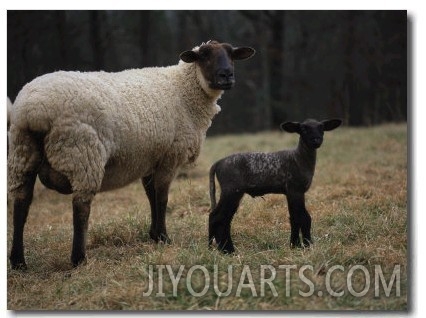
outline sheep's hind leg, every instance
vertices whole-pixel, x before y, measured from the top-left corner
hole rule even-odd
[[[22,131],[12,125],[11,130],[11,147],[8,159],[8,186],[13,202],[13,236],[12,247],[10,255],[10,260],[12,269],[27,269],[24,255],[23,236],[24,228],[33,196],[34,185],[37,177],[37,170],[41,161],[41,151],[40,153],[41,142],[33,133]]]
[[[224,253],[229,254],[234,252],[235,250],[232,240],[230,230],[231,232],[231,224],[233,217],[237,210],[243,195],[244,194],[236,193],[234,194],[222,194],[218,203],[215,209],[210,213],[209,218],[209,247],[212,243],[214,238],[218,246],[218,249]]]
[[[32,202],[33,192],[36,177],[35,173],[27,176],[25,183],[23,185],[15,195],[13,207],[13,221],[14,227],[12,249],[11,248],[10,260],[12,269],[27,269],[27,267],[24,256],[23,237],[23,233],[31,202]]]
[[[46,155],[49,163],[54,171],[68,180],[71,186],[73,197],[72,205],[73,209],[73,240],[71,256],[71,261],[73,266],[77,266],[85,261],[86,257],[86,246],[88,225],[91,203],[96,193],[100,190],[105,171],[104,168],[107,161],[106,151],[95,130],[89,126],[85,126],[84,130],[80,125],[70,126],[53,127],[46,139]]]
[[[71,261],[74,266],[78,266],[86,260],[86,245],[87,239],[88,223],[90,212],[91,203],[93,196],[89,196],[88,198],[83,198],[77,195],[73,199],[72,206],[73,204],[73,241],[71,257]]]

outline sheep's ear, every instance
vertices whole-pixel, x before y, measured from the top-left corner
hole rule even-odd
[[[281,129],[284,131],[292,133],[300,133],[300,123],[296,122],[285,122],[280,125]]]
[[[322,121],[323,127],[324,127],[323,130],[326,131],[330,131],[335,129],[341,125],[342,124],[342,120],[338,119],[332,119],[330,120],[326,120]]]
[[[188,63],[192,63],[198,60],[198,53],[191,50],[187,50],[189,51],[185,51],[180,54],[180,59],[185,62]]]
[[[253,48],[249,47],[240,47],[236,48],[233,48],[232,55],[232,59],[235,60],[242,60],[247,59],[251,57],[255,54],[255,50]]]

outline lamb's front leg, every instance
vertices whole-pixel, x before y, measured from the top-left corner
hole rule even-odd
[[[288,207],[290,216],[291,231],[290,244],[291,248],[300,247],[309,247],[312,241],[311,236],[311,218],[308,212],[305,207],[305,202],[304,193],[289,193],[287,196]],[[299,234],[301,230],[303,239],[302,243],[301,243]]]
[[[303,241],[303,247],[309,247],[313,242],[311,236],[311,217],[308,211],[305,208],[304,212],[305,210],[304,216],[302,222],[301,229]]]

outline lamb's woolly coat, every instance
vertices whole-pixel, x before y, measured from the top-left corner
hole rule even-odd
[[[128,70],[118,73],[96,72],[56,72],[39,77],[26,85],[17,96],[11,116],[11,132],[16,148],[9,157],[8,168],[10,172],[9,187],[12,192],[23,184],[24,172],[33,170],[34,164],[40,160],[40,156],[45,155],[51,167],[67,177],[70,182],[74,193],[103,191],[118,188],[144,176],[148,176],[157,170],[166,169],[165,174],[183,164],[193,162],[199,155],[201,145],[212,119],[220,109],[216,103],[223,91],[213,90],[207,88],[194,63],[185,63],[181,61],[179,65]],[[44,140],[44,154],[34,151],[36,136],[37,132]]]

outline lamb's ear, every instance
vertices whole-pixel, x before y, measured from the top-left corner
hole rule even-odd
[[[342,124],[342,120],[338,119],[333,119],[329,120],[326,120],[322,121],[323,126],[323,130],[326,131],[330,131],[335,129],[341,125]]]
[[[236,48],[233,48],[232,55],[232,59],[235,60],[242,60],[247,59],[251,57],[255,54],[255,50],[253,48],[249,47],[240,47]]]
[[[187,63],[192,63],[198,60],[198,53],[193,51],[194,50],[189,50],[182,52],[179,56],[181,60]]]
[[[281,129],[284,131],[292,133],[300,133],[300,123],[298,122],[285,122],[280,125]]]

